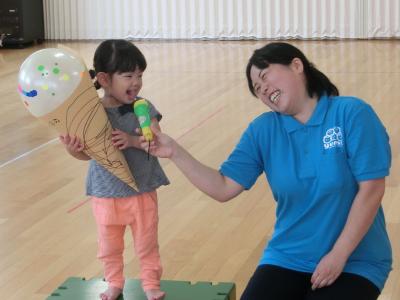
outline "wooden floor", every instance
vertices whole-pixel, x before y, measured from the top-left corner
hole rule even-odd
[[[17,92],[17,77],[19,66],[28,55],[44,47],[55,47],[56,43],[46,43],[23,49],[0,49],[0,288],[2,299],[14,300],[27,299],[43,299],[69,276],[102,277],[102,268],[96,257],[96,233],[90,206],[84,192],[84,185],[87,163],[75,160],[67,155],[57,139],[57,134],[29,114],[25,109]],[[253,50],[265,44],[266,41],[198,42],[136,42],[147,58],[148,68],[145,73],[142,95],[152,100],[164,115],[161,125],[164,131],[176,138],[196,157],[210,166],[218,167],[231,151],[248,122],[267,108],[248,93],[244,71],[246,63]],[[160,216],[159,236],[165,279],[191,281],[236,282],[239,297],[256,265],[262,250],[273,229],[275,205],[265,179],[261,177],[254,188],[228,203],[219,204],[193,188],[171,162],[162,159],[162,164],[172,184],[159,190]],[[394,253],[394,268],[379,300],[400,299],[400,92],[400,42],[389,41],[309,41],[295,42],[320,69],[327,74],[340,89],[342,95],[355,95],[371,103],[383,121],[391,137],[393,164],[383,204]],[[132,278],[138,277],[138,262],[132,250],[132,239],[127,234],[126,276]],[[79,52],[89,67],[97,42],[63,43]]]

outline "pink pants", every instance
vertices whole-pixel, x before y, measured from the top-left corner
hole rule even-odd
[[[158,224],[158,211],[157,196],[156,191],[135,196],[123,198],[92,198],[92,209],[96,220],[98,233],[98,253],[97,257],[102,261],[104,268],[104,276],[109,285],[118,288],[123,289],[125,281],[123,270],[124,233],[127,225],[131,227],[135,251],[140,263],[140,277],[142,282],[142,286],[145,291],[151,289],[159,289],[162,270],[160,259],[159,251],[157,230]]]

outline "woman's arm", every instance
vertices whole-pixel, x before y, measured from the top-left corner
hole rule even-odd
[[[224,202],[229,200],[241,193],[244,189],[242,186],[231,179],[222,175],[219,171],[206,166],[197,160],[173,139],[167,135],[160,132],[158,128],[152,126],[152,130],[155,136],[150,146],[150,153],[155,156],[167,158],[171,159],[175,164],[194,186],[211,197],[220,202]],[[147,151],[148,143],[141,138],[143,148]]]
[[[373,222],[381,203],[385,189],[385,178],[364,181],[359,183],[359,190],[356,195],[352,205],[345,225],[341,233],[330,252],[322,259],[315,270],[311,280],[313,284],[313,289],[332,284],[341,273],[348,258],[357,246],[368,230]]]
[[[352,205],[347,221],[343,230],[332,250],[345,256],[349,257],[366,233],[373,222],[381,203],[385,189],[385,178],[365,181],[359,183],[359,190]]]

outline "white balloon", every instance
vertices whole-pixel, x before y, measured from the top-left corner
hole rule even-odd
[[[18,79],[18,91],[25,106],[34,117],[39,117],[51,112],[66,100],[74,91],[78,86],[81,80],[85,67],[81,60],[72,54],[62,49],[52,48],[47,48],[33,53],[24,61],[20,68]]]

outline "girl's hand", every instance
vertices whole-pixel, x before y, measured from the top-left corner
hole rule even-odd
[[[120,150],[122,150],[130,147],[134,147],[138,145],[138,137],[136,137],[132,136],[127,133],[117,129],[112,131],[112,136],[111,140],[113,145]]]
[[[141,148],[145,150],[146,152],[150,150],[151,155],[163,158],[172,158],[172,157],[176,151],[177,144],[172,138],[165,134],[160,131],[158,127],[151,125],[151,129],[153,133],[153,139],[150,143],[150,149],[149,144],[142,135],[139,140]]]
[[[331,251],[326,255],[324,256],[318,264],[311,278],[312,290],[323,287],[331,285],[339,276],[342,272],[344,267],[348,257],[346,257],[333,251]]]
[[[73,153],[79,153],[83,151],[84,147],[84,146],[80,141],[80,139],[76,136],[71,137],[69,134],[64,134],[66,135],[60,135],[59,138],[61,142],[66,148],[68,152]]]

